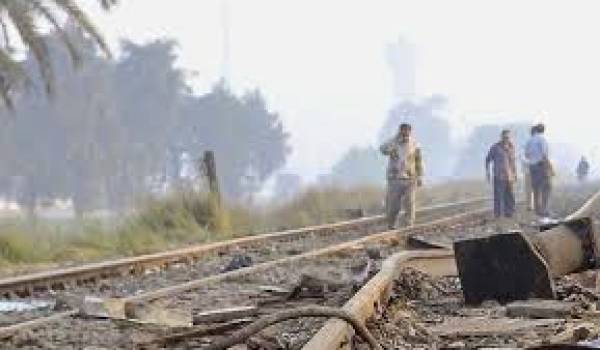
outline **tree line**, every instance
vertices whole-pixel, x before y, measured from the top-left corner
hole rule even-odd
[[[194,94],[186,79],[186,72],[175,66],[176,41],[160,40],[141,45],[126,41],[122,43],[122,54],[117,59],[109,59],[99,53],[95,42],[75,27],[64,29],[79,50],[83,64],[73,67],[60,33],[52,33],[47,36],[48,55],[55,72],[55,91],[51,97],[47,96],[35,54],[29,51],[22,64],[31,80],[27,90],[13,97],[14,109],[1,111],[0,146],[0,196],[13,200],[32,211],[41,200],[71,199],[78,214],[97,208],[125,209],[136,197],[149,191],[157,182],[164,181],[169,164],[185,151],[195,161],[204,150],[214,150],[223,192],[227,198],[236,198],[258,190],[269,176],[284,165],[289,152],[288,135],[277,113],[270,111],[261,91],[249,91],[238,97],[223,83],[216,84],[207,94]]]

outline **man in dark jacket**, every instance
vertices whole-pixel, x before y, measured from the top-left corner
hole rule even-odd
[[[494,212],[496,219],[503,216],[509,218],[513,216],[515,209],[514,185],[516,181],[515,149],[511,140],[509,130],[503,130],[501,134],[501,140],[492,145],[485,160],[486,175],[489,183],[493,180],[490,171],[490,163],[493,169],[494,205]]]

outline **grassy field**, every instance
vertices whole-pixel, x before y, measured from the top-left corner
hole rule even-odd
[[[346,209],[361,209],[367,214],[381,213],[383,207],[384,189],[372,187],[360,187],[351,189],[331,188],[308,188],[288,202],[274,206],[250,208],[239,205],[228,205],[220,210],[211,199],[204,195],[190,192],[173,194],[167,198],[142,200],[134,212],[124,217],[107,222],[99,219],[87,219],[69,222],[57,222],[45,220],[30,222],[18,219],[6,219],[0,222],[0,268],[5,271],[17,271],[23,266],[29,268],[33,265],[53,266],[154,252],[197,243],[215,241],[240,236],[331,222],[347,218]],[[458,182],[427,187],[418,191],[418,206],[426,206],[438,203],[445,203],[485,195],[489,190],[485,184],[478,182]]]

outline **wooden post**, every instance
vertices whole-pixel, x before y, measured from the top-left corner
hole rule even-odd
[[[209,184],[209,188],[211,193],[214,197],[216,201],[220,204],[221,200],[219,187],[216,169],[216,164],[214,155],[214,151],[205,151],[203,161],[205,169]]]

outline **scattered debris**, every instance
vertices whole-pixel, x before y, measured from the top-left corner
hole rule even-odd
[[[189,330],[165,336],[156,338],[143,342],[139,342],[136,346],[136,348],[145,348],[151,346],[157,346],[168,347],[184,340],[206,336],[215,335],[219,335],[233,330],[239,327],[247,324],[252,321],[248,319],[242,319],[219,324],[215,324],[208,326],[195,326]]]
[[[223,272],[228,272],[236,270],[242,268],[249,267],[253,265],[253,261],[251,257],[246,255],[238,254],[237,254],[233,256],[231,260],[228,264],[222,271]]]
[[[395,298],[402,298],[405,300],[436,300],[444,295],[448,295],[450,290],[456,287],[458,283],[456,279],[451,279],[439,280],[434,282],[430,276],[413,268],[405,268],[401,272],[396,281],[393,291]]]
[[[553,300],[540,300],[532,299],[532,300],[512,302],[506,306],[506,316],[516,318],[520,317],[525,318],[545,318],[549,319],[564,318],[573,315],[576,311],[578,304],[579,303]]]
[[[373,272],[373,264],[370,258],[365,261],[364,260],[350,266],[350,270],[352,275],[352,284],[355,289],[362,287],[370,278]]]
[[[288,299],[311,298],[322,298],[329,292],[338,290],[347,286],[347,284],[318,277],[306,274],[302,274],[299,280],[289,296]]]
[[[393,287],[391,301],[381,316],[369,323],[369,328],[375,337],[387,348],[421,349],[426,348],[452,348],[456,349],[487,348],[517,348],[521,349],[530,347],[549,348],[550,344],[586,344],[600,336],[600,312],[592,312],[597,301],[586,289],[575,283],[570,275],[556,280],[557,294],[561,296],[562,300],[530,300],[513,302],[504,306],[494,301],[486,301],[475,307],[466,305],[462,296],[459,280],[455,277],[434,277],[408,268],[401,271]]]
[[[445,242],[439,241],[434,238],[430,237],[426,237],[422,235],[416,234],[411,234],[407,236],[407,241],[406,243],[409,248],[414,249],[450,249],[452,248],[451,244]]]
[[[125,306],[125,314],[126,318],[136,320],[140,322],[156,324],[171,327],[189,327],[193,325],[191,312],[187,310],[182,310],[165,308],[151,303],[127,303]]]
[[[584,323],[582,324],[568,325],[564,331],[549,338],[549,344],[557,344],[561,343],[574,344],[581,341],[589,338],[596,333],[594,324],[589,323]]]
[[[442,324],[435,325],[428,328],[431,333],[440,337],[489,337],[507,335],[512,335],[516,333],[523,333],[538,327],[556,326],[565,322],[559,319],[542,319],[538,320],[503,318],[475,317],[466,318],[464,317],[446,317]]]
[[[192,318],[191,313],[183,310],[169,309],[150,303],[132,303],[120,298],[101,298],[90,296],[85,296],[79,305],[70,305],[78,311],[79,316],[87,318],[103,318],[115,320],[126,320],[138,323],[155,324],[170,327],[190,327],[192,324]]]
[[[252,306],[243,306],[239,307],[235,307],[223,309],[214,310],[197,313],[193,316],[193,324],[196,325],[209,323],[213,323],[224,322],[252,317],[258,315],[259,311],[258,307]]]
[[[266,328],[275,324],[291,319],[306,317],[332,317],[341,319],[349,323],[354,329],[357,334],[374,350],[384,350],[381,346],[362,323],[352,315],[341,309],[337,308],[313,306],[282,311],[271,315],[267,315],[246,327],[225,338],[220,339],[206,348],[206,350],[222,350],[227,349],[236,344],[242,343],[254,335]]]
[[[383,258],[381,250],[378,247],[372,246],[365,248],[365,252],[367,255],[369,259],[376,260],[380,260]]]
[[[577,284],[592,291],[600,291],[600,281],[598,273],[598,270],[587,270],[582,272],[569,275],[570,276],[565,276],[567,280]]]
[[[0,301],[0,313],[15,312],[23,312],[41,309],[51,308],[54,307],[55,303],[49,301],[37,300],[30,300],[28,301]]]
[[[287,296],[292,292],[288,289],[276,286],[260,286],[259,289],[261,292],[268,293],[275,296]]]
[[[249,339],[246,344],[250,350],[277,350],[281,349],[281,346],[273,341],[274,340],[268,340],[261,336],[254,336]]]
[[[92,296],[86,296],[81,300],[81,304],[77,305],[70,305],[75,309],[79,311],[80,316],[96,318],[126,319],[125,303],[122,299],[116,298],[100,298]],[[75,301],[76,300],[71,300],[71,302]]]

